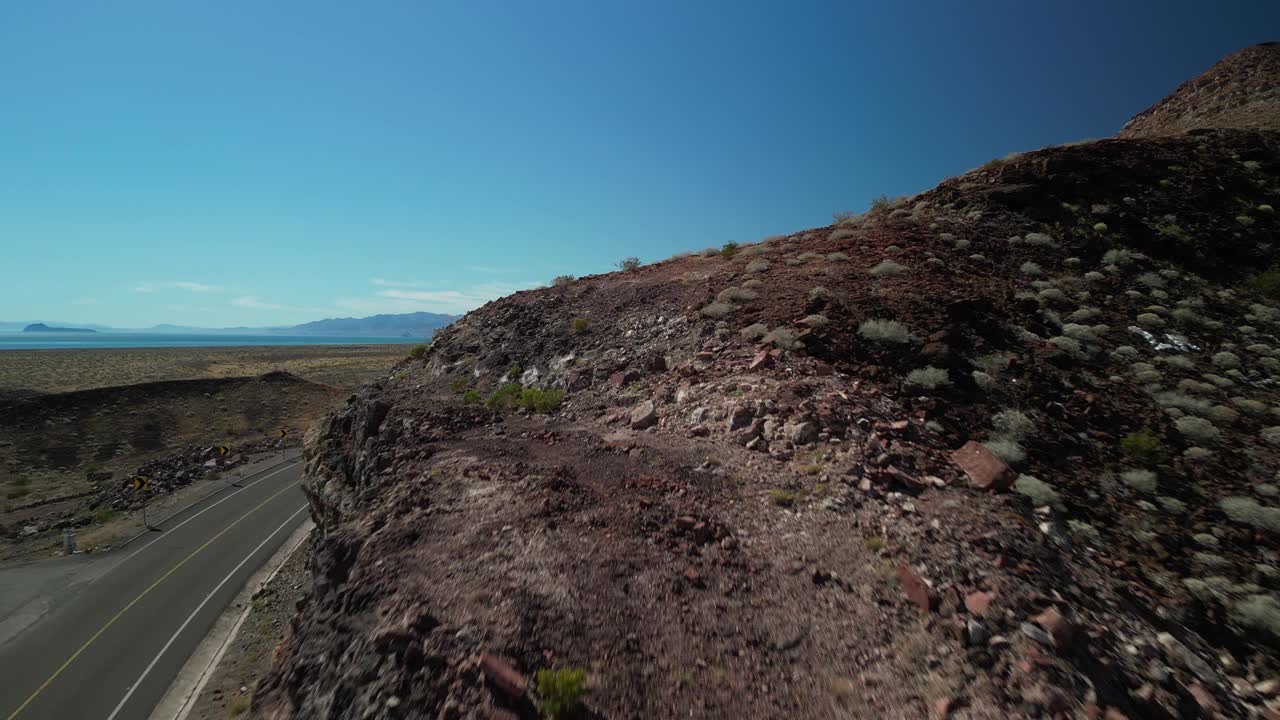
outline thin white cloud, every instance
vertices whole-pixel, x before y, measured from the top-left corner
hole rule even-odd
[[[244,308],[278,310],[283,309],[282,305],[272,303],[264,302],[257,298],[252,296],[243,296],[232,299],[229,303],[235,306]]]
[[[383,278],[375,277],[370,279],[370,283],[374,285],[386,287],[422,287],[424,283],[416,281],[407,281],[391,280]]]
[[[231,289],[221,286],[185,280],[160,282],[140,281],[135,284],[133,291],[143,293],[151,293],[161,289],[177,289],[192,292],[213,293],[227,292]]]
[[[537,287],[540,283],[530,281],[517,283],[485,283],[458,289],[422,290],[412,290],[392,288],[378,291],[375,297],[355,298],[341,298],[333,302],[335,307],[357,314],[367,314],[426,312],[460,314],[476,308],[490,301],[517,291]]]
[[[175,281],[169,284],[171,287],[196,292],[219,292],[225,289],[219,286],[187,281]]]

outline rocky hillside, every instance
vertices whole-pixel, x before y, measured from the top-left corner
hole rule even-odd
[[[1246,48],[1225,58],[1207,71],[1183,84],[1162,101],[1130,120],[1119,133],[1119,137],[1132,138],[1176,135],[1196,129],[1213,128],[1256,129],[1274,129],[1280,125],[1280,43],[1272,42]]]
[[[367,387],[308,435],[308,492],[321,533],[309,565],[315,582],[254,701],[254,712],[269,718],[566,717],[673,717],[1280,717],[1280,543],[1280,307],[1260,271],[1275,263],[1280,230],[1280,130],[1274,104],[1245,101],[1267,123],[1113,139],[1019,154],[833,225],[515,294],[476,310],[437,335],[425,357],[404,361],[390,380]]]

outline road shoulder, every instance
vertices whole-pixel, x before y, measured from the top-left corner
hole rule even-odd
[[[275,646],[283,637],[296,603],[305,591],[305,568],[310,535],[315,523],[308,519],[250,579],[214,624],[210,632],[187,661],[151,715],[152,720],[221,720],[241,714],[248,708],[248,701],[258,678],[269,668]]]

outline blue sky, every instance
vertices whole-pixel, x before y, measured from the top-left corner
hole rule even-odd
[[[682,251],[828,224],[834,210],[863,210],[874,195],[914,193],[998,155],[1115,132],[1124,121],[1224,55],[1280,31],[1280,3],[1253,2],[710,2],[536,2],[143,1],[95,2],[7,2],[0,10],[0,320],[53,319],[137,327],[163,322],[208,326],[287,324],[325,317],[420,310],[457,312],[560,274],[600,273],[625,255],[654,261]]]

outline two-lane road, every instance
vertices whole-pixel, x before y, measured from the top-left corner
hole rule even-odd
[[[260,473],[164,523],[161,530],[127,548],[92,561],[92,579],[75,588],[72,597],[55,605],[46,616],[0,646],[0,718],[43,720],[145,720],[210,627],[251,576],[305,519],[305,499],[299,487],[301,468],[296,461]],[[32,573],[29,567],[0,570],[0,592],[14,588]]]

